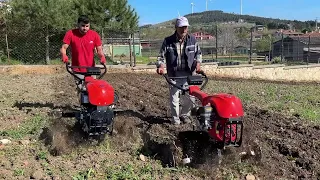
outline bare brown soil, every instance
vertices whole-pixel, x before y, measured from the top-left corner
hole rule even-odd
[[[193,160],[190,166],[198,170],[194,173],[189,172],[182,175],[185,179],[222,179],[229,173],[237,174],[243,178],[247,171],[262,179],[320,179],[320,137],[319,133],[320,129],[319,125],[312,125],[297,117],[290,117],[286,116],[248,105],[245,106],[244,137],[242,148],[228,148],[222,152],[222,162],[218,164],[217,149],[210,143],[206,134],[193,131],[193,125],[183,124],[178,127],[171,125],[169,121],[168,89],[164,79],[159,75],[132,73],[108,73],[104,79],[113,85],[119,96],[117,107],[125,110],[118,113],[115,123],[115,134],[111,137],[106,137],[106,141],[112,150],[108,153],[93,149],[97,145],[92,141],[86,141],[78,127],[74,126],[72,119],[58,118],[54,116],[56,111],[67,111],[77,106],[78,101],[76,96],[74,83],[72,77],[66,73],[57,75],[44,75],[6,76],[0,81],[5,84],[1,89],[3,100],[0,130],[6,130],[15,127],[26,119],[38,114],[42,114],[50,118],[50,125],[43,129],[37,139],[44,147],[19,148],[18,154],[12,154],[9,158],[7,151],[1,155],[0,174],[5,174],[10,180],[14,175],[13,170],[19,168],[24,161],[29,164],[25,171],[26,177],[36,176],[43,176],[49,179],[58,175],[63,178],[70,178],[70,174],[74,174],[80,169],[91,167],[101,170],[103,165],[102,161],[107,159],[110,166],[123,162],[129,161],[130,157],[142,153],[149,159],[159,160],[163,166],[181,166],[181,159],[187,155]],[[39,161],[35,152],[43,151],[48,149],[51,155],[44,158],[54,171],[50,175]],[[175,179],[175,174],[168,177],[158,175],[158,179]],[[239,153],[244,152],[250,153],[252,151],[256,154],[240,156]],[[37,167],[41,169],[40,175],[36,169]],[[80,154],[79,149],[85,149]],[[62,171],[68,171],[64,176]],[[0,135],[3,138],[8,136]],[[3,148],[9,148],[9,145]]]

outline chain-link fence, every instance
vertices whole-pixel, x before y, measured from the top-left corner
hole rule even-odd
[[[289,34],[284,31],[271,33],[267,33],[263,27],[246,28],[242,27],[227,25],[223,26],[213,26],[198,30],[190,29],[190,31],[197,39],[203,53],[204,62],[210,62],[214,61],[225,62],[256,63],[277,63],[296,64],[319,63],[320,59],[320,32],[299,33],[297,32]],[[13,25],[1,26],[0,43],[0,61],[17,61],[28,64],[38,64],[51,63],[60,61],[60,50],[66,30],[61,31],[49,29],[27,28],[23,26]],[[128,31],[111,30],[106,28],[98,31],[101,36],[103,43],[103,48],[109,64],[129,64],[133,66],[137,64],[149,64],[155,62],[163,41],[164,37],[172,35],[169,33],[162,37],[147,37],[142,35],[140,30],[133,33]],[[70,56],[70,47],[67,54]]]
[[[104,30],[104,34],[102,38],[103,42],[103,46],[104,52],[108,60],[109,60],[114,64],[129,64],[133,66],[140,60],[136,58],[138,58],[142,56],[142,49],[140,41],[140,39],[135,37],[135,34],[131,32],[121,31],[113,32],[106,30]]]
[[[0,61],[12,61],[16,62],[18,61],[23,63],[30,64],[40,63],[42,64],[51,59],[56,59],[61,57],[59,50],[61,47],[61,41],[65,32],[35,28],[31,29],[22,26],[8,26],[1,28],[0,41]]]
[[[67,30],[42,29],[35,27],[30,27],[8,24],[5,26],[0,27],[1,34],[0,35],[0,63],[13,64],[13,63],[36,64],[52,64],[61,62],[60,47],[61,49],[63,38]],[[137,56],[141,50],[136,42],[132,42],[132,33],[125,31],[116,31],[108,29],[101,30],[95,30],[100,34],[103,44],[104,53],[106,54],[108,64],[115,64],[118,57],[125,59],[128,57],[133,57],[133,53],[137,52]],[[71,48],[68,48],[67,54],[71,59]],[[98,60],[97,54],[95,54],[95,59]],[[136,48],[131,47],[134,43]]]
[[[320,32],[301,33],[292,31],[291,33],[280,32],[267,33],[263,27],[247,28],[243,28],[226,26],[224,27],[215,27],[215,29],[209,29],[197,31],[190,31],[197,39],[202,51],[204,62],[218,61],[222,62],[233,61],[237,61],[241,63],[255,63],[259,64],[282,63],[289,65],[293,64],[297,64],[320,63]],[[158,54],[163,39],[154,40],[150,39],[141,39],[142,51],[142,56],[153,58]],[[212,33],[206,33],[208,32],[214,32]]]

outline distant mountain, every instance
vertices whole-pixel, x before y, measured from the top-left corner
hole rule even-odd
[[[316,26],[315,21],[306,21],[290,20],[270,18],[256,16],[248,15],[242,15],[230,13],[226,13],[222,11],[216,10],[214,11],[207,11],[199,13],[195,13],[186,15],[186,16],[189,20],[190,24],[194,26],[199,25],[203,26],[204,25],[212,25],[216,23],[239,22],[240,19],[247,23],[254,23],[258,25],[263,25],[267,27],[269,29],[288,29],[291,27],[301,30],[306,29],[310,29]],[[172,27],[173,25],[174,19],[157,24],[153,25],[146,25],[140,27],[142,28],[150,28],[154,27],[165,26]]]

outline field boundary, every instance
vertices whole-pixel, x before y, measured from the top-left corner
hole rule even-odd
[[[210,76],[218,77],[223,78],[250,79],[259,79],[263,80],[274,81],[315,82],[320,83],[320,64],[290,66],[276,64],[274,65],[262,65],[256,66],[251,64],[247,64],[228,66],[219,66],[215,63],[207,63],[202,65],[202,69]],[[64,65],[6,65],[4,66],[0,66],[0,73],[3,74],[50,74],[67,72]],[[134,72],[155,73],[155,65],[138,65],[135,67],[131,67],[128,65],[107,65],[108,71],[109,73],[118,72]]]

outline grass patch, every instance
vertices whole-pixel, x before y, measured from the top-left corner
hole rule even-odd
[[[71,178],[74,180],[84,180],[89,179],[94,175],[95,171],[91,168],[87,169],[89,170],[77,172],[79,173],[77,174]]]
[[[13,59],[9,59],[5,58],[6,59],[2,59],[0,62],[0,65],[20,65],[24,64],[24,63],[18,60]]]
[[[6,130],[0,131],[0,136],[11,137],[9,138],[18,139],[23,139],[25,136],[30,135],[39,135],[40,130],[43,126],[46,121],[42,116],[37,115],[28,120],[27,120],[24,122],[18,127]]]
[[[24,169],[22,169],[18,168],[20,169],[15,169],[14,172],[14,176],[23,176],[24,174]]]
[[[234,163],[236,164],[232,165],[232,168],[221,168],[220,171],[220,175],[221,179],[226,180],[232,180],[241,179],[247,175],[250,174],[257,174],[259,170],[259,168],[253,165],[247,163],[241,162],[243,163],[238,162],[240,163]]]
[[[319,123],[320,121],[320,90],[318,85],[314,84],[295,85],[291,84],[284,84],[268,82],[251,81],[243,80],[236,81],[213,80],[209,81],[205,91],[209,93],[227,92],[232,93],[238,96],[242,100],[244,104],[249,105],[256,105],[262,108],[268,109],[288,115],[300,116],[304,119]]]
[[[114,180],[127,179],[137,180],[140,179],[150,180],[155,179],[163,179],[168,176],[172,176],[171,172],[172,173],[177,175],[177,179],[179,176],[183,176],[186,170],[187,172],[186,168],[177,168],[179,169],[173,168],[175,169],[169,168],[161,168],[157,166],[153,165],[155,164],[151,162],[142,165],[132,164],[129,163],[125,165],[119,166],[111,166],[107,167],[105,172],[106,174],[106,179]]]

